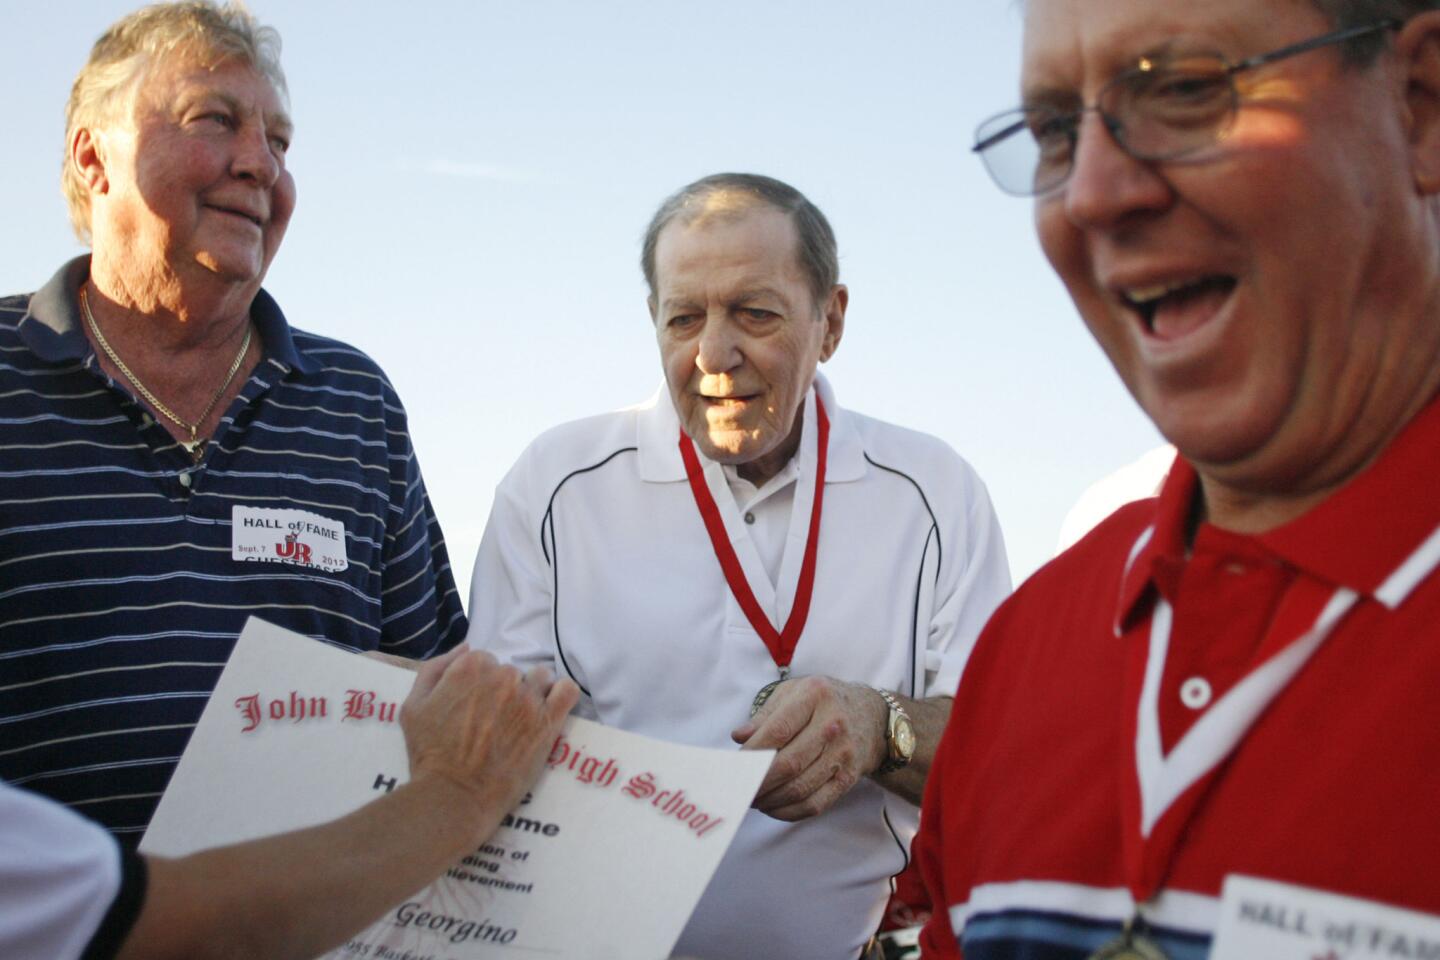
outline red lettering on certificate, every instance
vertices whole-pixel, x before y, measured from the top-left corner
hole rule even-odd
[[[546,763],[552,768],[566,770],[574,775],[575,779],[584,784],[597,784],[602,787],[609,787],[614,783],[619,773],[618,766],[613,758],[602,759],[585,753],[583,748],[571,743],[563,734],[557,737]]]
[[[724,820],[706,812],[682,789],[661,789],[656,774],[646,771],[629,777],[620,788],[620,792],[631,799],[648,803],[659,815],[682,823],[698,837],[703,837]],[[620,767],[615,758],[595,756],[587,751],[584,745],[577,744],[562,734],[557,737],[547,758],[547,765],[552,770],[565,772],[581,783],[606,788],[613,786],[620,775]]]
[[[398,716],[399,705],[392,701],[380,700],[375,692],[349,689],[345,697],[345,707],[342,720],[362,720],[375,719],[383,723],[395,723]]]
[[[622,792],[636,799],[647,799],[656,792],[655,780],[653,775],[647,772],[630,778]]]
[[[297,723],[331,718],[327,696],[312,696],[296,690],[279,697],[267,697],[258,692],[237,698],[234,702],[242,723],[241,733],[251,733],[264,724],[272,722]],[[343,699],[342,721],[373,721],[392,724],[397,722],[400,706],[398,702],[381,699],[374,690],[348,689]],[[607,773],[597,765],[584,765],[583,772],[594,779]],[[612,781],[616,773],[609,773]]]
[[[702,837],[725,820],[706,812],[688,797],[683,789],[659,789],[657,778],[648,771],[631,777],[622,789],[623,793],[637,800],[647,801],[661,815],[681,822],[698,837]]]
[[[256,730],[264,720],[297,722],[328,717],[328,702],[325,696],[308,696],[292,690],[286,697],[264,699],[257,693],[235,699],[235,705],[243,721],[242,733],[249,733]]]
[[[242,728],[242,733],[248,733],[256,729],[260,725],[261,716],[258,703],[259,699],[258,693],[244,697],[238,698],[235,702],[236,707],[241,711],[242,717],[247,725]]]

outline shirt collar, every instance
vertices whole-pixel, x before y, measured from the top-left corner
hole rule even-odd
[[[1390,443],[1375,462],[1318,505],[1292,521],[1248,539],[1267,552],[1307,574],[1337,586],[1344,586],[1394,609],[1440,564],[1440,500],[1430,488],[1440,470],[1440,400],[1437,396]],[[1136,543],[1122,580],[1116,622],[1117,632],[1134,614],[1148,596],[1166,562],[1183,561],[1187,551],[1185,534],[1198,483],[1194,468],[1178,456],[1155,504],[1154,521]]]
[[[1151,524],[1144,530],[1131,549],[1122,578],[1120,596],[1116,612],[1115,629],[1117,636],[1143,599],[1149,598],[1154,581],[1157,561],[1163,558],[1183,557],[1186,550],[1186,534],[1191,506],[1196,492],[1197,478],[1193,468],[1181,457],[1177,456],[1171,466],[1156,500]]]
[[[742,502],[742,490],[746,499],[752,498],[756,501],[767,499],[775,492],[797,482],[799,478],[799,457],[792,457],[790,461],[775,474],[758,486],[739,475],[739,465],[723,464],[722,469],[727,482],[736,494],[737,502]]]
[[[59,269],[46,284],[31,297],[28,310],[18,326],[19,335],[33,353],[50,363],[84,359],[92,351],[84,334],[78,294],[89,274],[90,258],[88,254],[74,258]],[[251,305],[250,313],[268,356],[286,366],[310,373],[319,369],[319,364],[296,349],[288,323],[278,305],[268,293],[261,288]]]
[[[1433,484],[1440,471],[1440,398],[1433,397],[1369,467],[1302,517],[1256,537],[1264,546],[1295,566],[1396,608],[1440,561],[1440,498],[1433,493]]]
[[[666,386],[663,382],[654,395],[638,407],[637,441],[641,479],[650,482],[682,482],[686,480],[684,465],[678,450],[679,420]],[[849,482],[863,478],[867,468],[862,444],[852,419],[838,404],[827,379],[817,370],[813,387],[824,404],[830,420],[830,444],[827,463],[826,482]],[[697,449],[702,466],[710,461]]]
[[[71,260],[59,269],[46,284],[31,296],[27,312],[18,325],[19,335],[30,350],[42,359],[52,363],[84,359],[91,351],[83,331],[77,292],[89,274],[89,256],[85,255]]]

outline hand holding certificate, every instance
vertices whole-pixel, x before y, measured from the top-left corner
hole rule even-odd
[[[665,958],[728,845],[769,763],[770,755],[721,752],[665,744],[572,718],[542,761],[546,766],[533,790],[437,882],[409,896],[401,895],[373,926],[326,956],[416,960],[516,956]],[[397,712],[411,685],[433,682],[429,665],[419,675],[334,650],[254,620],[243,633],[142,844],[144,852],[171,856],[320,823],[341,816],[407,781],[407,769],[432,781],[447,775],[426,756],[407,757]],[[456,791],[458,817],[505,794],[513,783]],[[375,884],[390,867],[375,859],[353,877],[354,890]],[[427,696],[444,697],[454,670],[453,666]],[[409,828],[435,831],[439,825],[421,822]],[[455,728],[472,727],[457,716]]]
[[[466,796],[464,805],[454,816],[476,818],[473,844],[477,845],[495,830],[497,817],[518,804],[543,767],[546,754],[535,754],[532,745],[537,739],[552,739],[578,698],[578,688],[566,680],[552,687],[549,672],[539,668],[526,674],[496,664],[492,658],[477,656],[461,647],[438,659],[421,664],[409,695],[404,736],[412,779],[430,775],[454,784]],[[490,702],[482,702],[467,694],[478,687],[490,692]]]

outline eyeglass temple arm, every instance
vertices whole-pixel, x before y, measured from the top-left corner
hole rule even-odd
[[[972,152],[979,153],[996,143],[1008,138],[1022,129],[1026,126],[1026,120],[1022,118],[989,135],[972,146]]]
[[[1329,45],[1341,43],[1383,30],[1398,29],[1404,26],[1404,21],[1391,18],[1306,40],[1277,50],[1247,58],[1230,67],[1228,72],[1233,73],[1276,61]]]

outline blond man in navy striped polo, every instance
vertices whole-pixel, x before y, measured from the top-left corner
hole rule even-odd
[[[35,295],[0,299],[0,728],[0,778],[67,802],[132,844],[139,838],[245,619],[254,614],[325,642],[421,659],[445,651],[465,636],[466,624],[441,537],[411,446],[404,410],[384,374],[369,358],[343,343],[293,329],[261,284],[280,247],[297,195],[285,161],[293,132],[277,34],[237,7],[188,2],[149,7],[119,21],[98,40],[73,89],[68,110],[62,183],[76,231],[93,251],[65,265]]]

